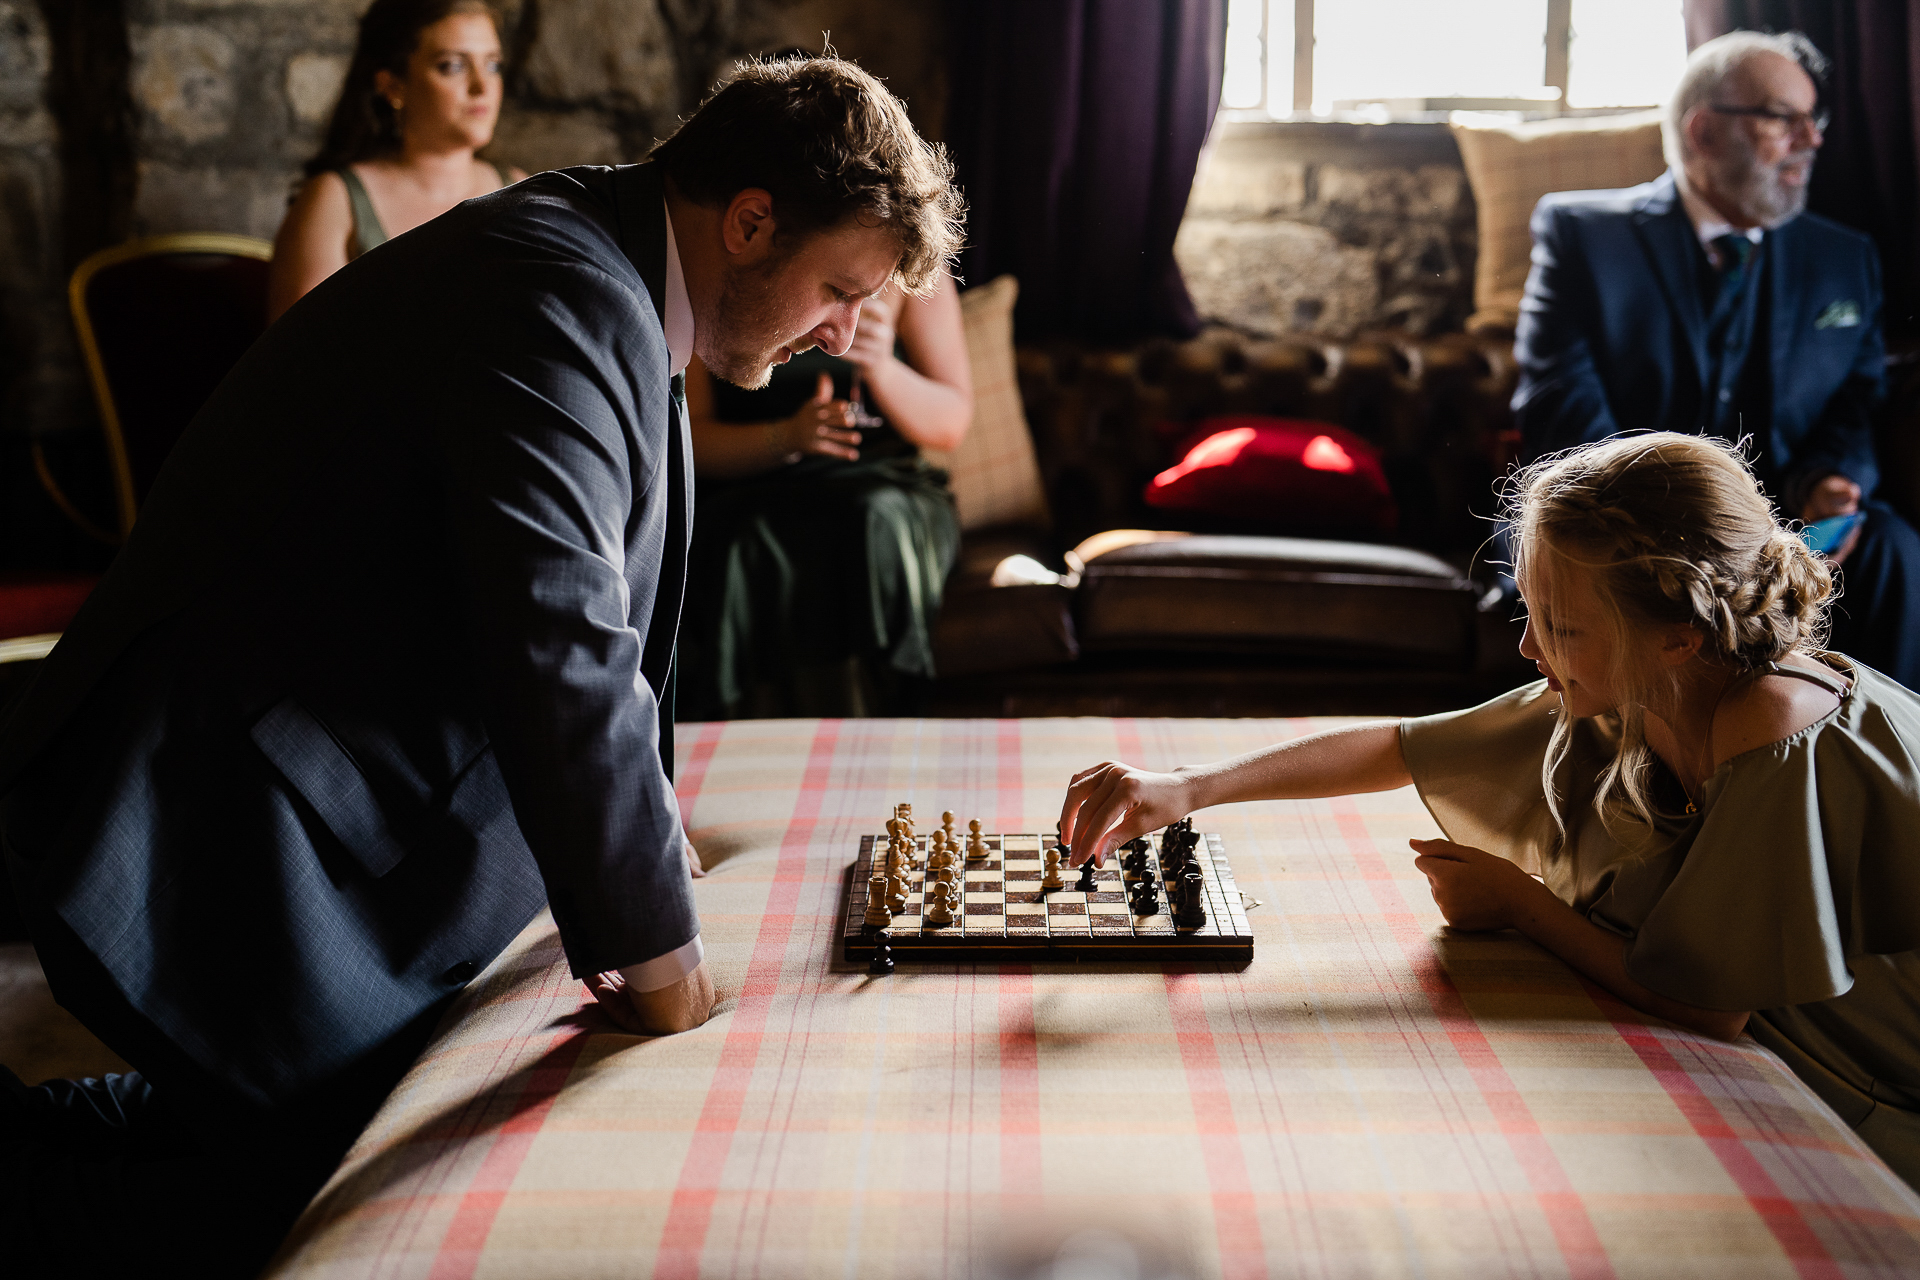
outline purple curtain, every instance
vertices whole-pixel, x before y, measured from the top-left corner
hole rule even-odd
[[[1017,326],[1023,339],[1056,335],[1121,342],[1152,334],[1191,335],[1199,320],[1173,257],[1173,242],[1187,203],[1199,154],[1218,106],[1224,53],[1225,0],[955,0],[950,10],[951,96],[945,131],[970,208],[963,273],[974,284],[1011,272],[1021,281]]]
[[[1802,31],[1833,61],[1823,95],[1833,117],[1817,162],[1809,194],[1810,209],[1873,235],[1881,254],[1886,284],[1885,325],[1891,333],[1913,334],[1920,325],[1920,126],[1920,0],[1685,0],[1685,15],[1690,48],[1734,29]]]

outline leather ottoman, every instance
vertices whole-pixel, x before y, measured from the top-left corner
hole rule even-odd
[[[1073,611],[1079,645],[1086,653],[1171,652],[1264,655],[1355,665],[1465,671],[1475,666],[1481,589],[1444,560],[1417,550],[1384,545],[1289,538],[1114,530],[1087,539],[1067,559],[1080,575]]]

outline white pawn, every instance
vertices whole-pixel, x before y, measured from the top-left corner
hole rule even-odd
[[[1060,852],[1057,846],[1046,851],[1045,874],[1042,884],[1045,890],[1057,890],[1065,888],[1060,869]]]
[[[982,833],[982,823],[980,819],[976,818],[970,821],[966,855],[969,860],[985,858],[989,851],[985,845]]]
[[[942,828],[949,843],[956,844],[954,829],[955,815],[950,809],[942,812]]]

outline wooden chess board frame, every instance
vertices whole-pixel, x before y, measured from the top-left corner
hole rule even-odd
[[[1053,841],[1033,832],[982,835],[990,855],[971,864],[956,856],[956,875],[964,864],[963,910],[945,927],[923,922],[927,836],[916,837],[916,856],[922,865],[908,872],[907,905],[890,926],[893,959],[935,961],[1123,959],[1189,959],[1251,961],[1254,941],[1220,835],[1203,833],[1191,860],[1202,870],[1207,920],[1192,930],[1175,926],[1163,882],[1156,882],[1157,914],[1135,916],[1128,905],[1127,888],[1136,877],[1121,870],[1118,850],[1096,874],[1096,891],[1082,894],[1073,888],[1079,872],[1061,869],[1067,887],[1042,894],[1045,849]],[[863,836],[846,903],[843,939],[847,960],[869,960],[875,945],[863,922],[875,849],[885,856],[886,835]],[[1151,834],[1149,860],[1157,879],[1161,876],[1159,832]]]

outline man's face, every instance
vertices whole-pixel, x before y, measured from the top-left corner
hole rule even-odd
[[[832,228],[810,234],[796,244],[782,244],[757,263],[727,266],[711,315],[696,315],[696,347],[703,362],[714,375],[749,390],[767,385],[772,366],[817,345],[834,356],[844,353],[852,343],[862,302],[885,287],[902,257],[898,236],[887,228],[863,226],[851,218]]]
[[[1697,153],[1704,169],[1706,196],[1729,217],[1738,214],[1738,221],[1768,228],[1778,227],[1804,211],[1814,157],[1824,138],[1809,117],[1817,107],[1817,89],[1809,75],[1791,59],[1769,52],[1746,59],[1722,87],[1712,107],[1764,110],[1793,120],[1713,112],[1708,107],[1708,127],[1697,136]]]

